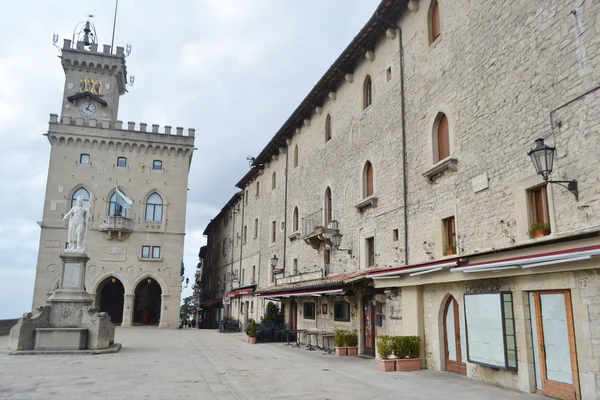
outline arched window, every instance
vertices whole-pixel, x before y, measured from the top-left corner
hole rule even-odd
[[[71,199],[71,208],[75,205],[77,197],[81,197],[83,201],[83,203],[85,208],[89,208],[89,193],[85,188],[81,187],[75,191]]]
[[[118,157],[117,160],[117,167],[126,167],[127,165],[127,158],[123,157]]]
[[[326,118],[325,127],[325,142],[327,142],[331,139],[332,135],[331,116],[328,114]]]
[[[429,44],[433,43],[441,34],[441,29],[440,10],[438,1],[434,0],[431,4],[429,14]]]
[[[373,168],[371,162],[367,161],[364,168],[363,175],[363,197],[368,197],[374,195],[374,183]]]
[[[299,214],[298,209],[296,206],[293,213],[293,232],[298,232],[299,230]]]
[[[80,154],[80,164],[90,164],[90,155],[85,153],[81,153],[83,154]]]
[[[440,113],[437,119],[437,123],[435,127],[436,131],[435,132],[434,139],[436,143],[437,151],[434,156],[438,158],[434,161],[440,161],[450,156],[450,148],[449,129],[448,120],[444,113]]]
[[[148,197],[146,204],[146,221],[153,221],[158,222],[162,221],[163,207],[163,202],[161,196],[155,192]]]
[[[326,221],[324,222],[328,223],[333,220],[332,202],[332,198],[331,189],[328,187],[326,190],[324,200],[325,215]]]
[[[126,210],[124,210],[122,206],[117,203],[117,194],[115,191],[110,198],[109,205],[109,216],[119,216],[124,217],[126,214]]]
[[[276,189],[276,172],[273,172],[272,177],[272,190]]]
[[[296,145],[294,151],[294,156],[293,165],[295,169],[298,165],[299,161],[299,154],[298,145]]]
[[[365,109],[371,105],[372,103],[372,83],[371,76],[367,75],[364,82],[363,89],[363,109]]]
[[[162,170],[162,161],[160,160],[154,160],[153,163],[152,169],[155,170]]]
[[[256,195],[254,196],[259,197],[260,193],[260,185],[258,180],[256,183]]]

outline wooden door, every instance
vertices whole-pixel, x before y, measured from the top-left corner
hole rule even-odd
[[[448,371],[466,375],[466,365],[462,358],[462,354],[460,332],[460,321],[458,303],[451,295],[445,306],[444,313],[444,319],[443,323],[444,331],[445,359],[446,370]]]
[[[373,299],[373,296],[363,296],[363,338],[364,348],[363,353],[374,357],[375,355],[376,324],[375,315],[375,307]]]
[[[539,357],[539,372],[541,379],[541,392],[545,395],[563,400],[580,399],[577,360],[570,291],[566,290],[533,292],[533,297],[535,313],[535,323],[537,338],[537,357]]]

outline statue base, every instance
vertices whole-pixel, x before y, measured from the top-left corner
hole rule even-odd
[[[63,262],[59,288],[48,298],[47,305],[38,309],[36,315],[27,312],[10,331],[9,348],[14,351],[10,354],[44,354],[69,352],[69,354],[80,352],[88,353],[103,350],[107,352],[115,352],[120,349],[120,345],[114,345],[114,339],[115,329],[108,314],[91,307],[93,300],[84,288],[86,264],[89,259],[85,252],[65,252],[59,256]]]

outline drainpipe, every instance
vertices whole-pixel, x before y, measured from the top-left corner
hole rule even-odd
[[[240,250],[239,271],[239,276],[241,279],[242,273],[242,259],[244,243],[244,240],[247,235],[243,235],[247,232],[247,228],[245,231],[244,226],[244,217],[246,197],[246,189],[244,189],[242,197],[242,202],[241,227],[241,239]]]
[[[284,240],[283,247],[283,276],[287,275],[286,274],[286,261],[287,233],[288,226],[287,221],[287,214],[288,192],[288,172],[289,150],[290,147],[286,140],[286,149],[285,175],[284,201],[284,231],[283,242]]]

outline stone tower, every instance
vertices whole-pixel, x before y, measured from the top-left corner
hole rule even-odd
[[[129,122],[125,124],[118,119],[119,97],[126,93],[127,76],[124,49],[118,46],[113,53],[111,46],[104,45],[100,52],[97,44],[64,40],[61,58],[65,79],[61,116],[51,113],[47,137],[51,146],[49,167],[43,214],[33,302],[34,309],[44,305],[48,297],[58,286],[61,264],[59,256],[66,246],[67,224],[63,219],[77,197],[81,197],[89,208],[91,217],[87,239],[87,254],[90,259],[87,265],[85,288],[101,311],[109,312],[113,322],[124,326],[153,324],[165,327],[178,325],[181,288],[180,266],[183,258],[188,177],[194,146],[194,130],[177,127],[173,132],[171,127]]]

